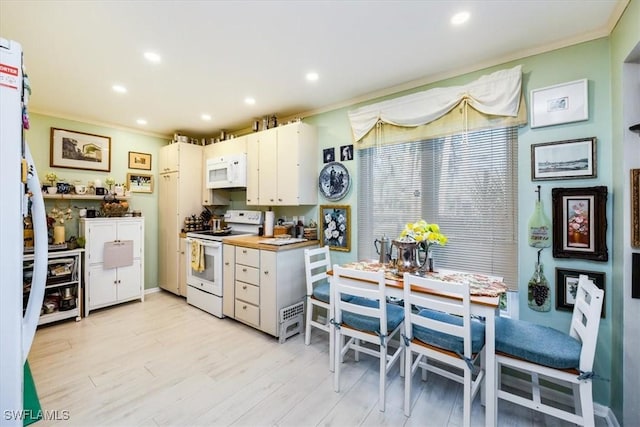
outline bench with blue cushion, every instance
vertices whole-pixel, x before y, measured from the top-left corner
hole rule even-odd
[[[507,354],[533,363],[558,369],[570,369],[579,367],[581,348],[581,342],[567,334],[553,328],[525,321],[506,318],[496,318],[496,352]]]

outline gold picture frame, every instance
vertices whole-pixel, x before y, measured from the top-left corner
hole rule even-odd
[[[153,175],[148,174],[144,174],[129,173],[127,176],[127,187],[131,192],[140,193],[153,193]]]
[[[152,166],[152,155],[148,153],[145,153],[129,151],[128,154],[128,168],[130,169],[151,170]]]
[[[327,245],[330,250],[350,252],[350,205],[320,205],[320,234],[319,238],[322,246]]]
[[[631,169],[631,196],[630,200],[631,204],[631,228],[632,232],[631,239],[631,245],[636,248],[640,247],[640,169]]]

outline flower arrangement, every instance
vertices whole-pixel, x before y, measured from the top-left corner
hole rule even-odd
[[[584,202],[577,202],[571,206],[572,215],[568,218],[568,231],[572,240],[579,241],[583,239],[588,239],[589,231],[589,225],[587,207]]]
[[[324,230],[324,243],[333,246],[343,247],[346,246],[346,241],[347,219],[345,215],[342,211],[336,209],[332,212],[327,212],[324,217],[324,222],[323,226]]]
[[[439,245],[443,246],[447,243],[448,239],[444,234],[440,233],[440,227],[436,224],[430,224],[422,219],[413,223],[407,223],[402,231],[400,235],[400,239],[405,240],[412,240],[424,244],[427,253],[432,245]]]
[[[64,225],[65,220],[71,220],[73,216],[72,215],[72,208],[63,209],[65,208],[60,209],[55,207],[50,211],[49,216],[54,219],[56,224],[60,225]]]
[[[106,178],[105,183],[109,186],[109,190],[115,183],[115,179],[112,177],[110,176]]]
[[[51,186],[55,186],[54,185],[58,178],[56,174],[54,172],[50,172],[46,174],[45,179],[51,183]]]

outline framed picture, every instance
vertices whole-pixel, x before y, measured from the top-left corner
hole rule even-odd
[[[50,166],[55,167],[101,171],[110,172],[111,149],[110,151],[111,138],[103,136],[55,128],[51,128],[50,149]]]
[[[630,200],[631,204],[631,245],[634,247],[640,247],[640,169],[631,169],[631,196]]]
[[[579,258],[600,261],[608,261],[608,255],[606,240],[607,221],[606,216],[607,186],[598,186],[585,188],[552,188],[553,236],[553,256],[559,258]]]
[[[133,152],[129,151],[128,154],[128,168],[132,169],[151,170],[151,161],[152,157],[151,154],[145,153]]]
[[[588,83],[587,79],[579,80],[532,90],[530,96],[530,127],[533,128],[587,120],[588,118]]]
[[[577,292],[579,277],[581,275],[587,275],[599,289],[605,290],[605,273],[589,271],[582,271],[556,268],[556,310],[572,311],[574,307]],[[606,316],[605,306],[606,292],[605,292],[601,314],[601,319]]]
[[[594,178],[597,176],[596,157],[596,137],[535,144],[531,145],[531,177],[532,181],[545,180],[588,178]]]
[[[144,193],[153,193],[153,175],[145,174],[133,174],[129,173],[127,176],[127,184],[129,191],[133,192]]]
[[[332,148],[325,148],[323,151],[323,163],[329,163],[335,161],[335,150],[332,146]]]
[[[321,238],[322,243],[321,246],[328,245],[331,250],[350,252],[350,205],[321,205],[320,210]]]
[[[340,147],[340,160],[342,161],[346,161],[353,160],[353,146],[352,144],[350,145],[345,145]]]

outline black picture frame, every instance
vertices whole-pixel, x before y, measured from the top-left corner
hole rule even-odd
[[[598,261],[608,261],[608,252],[606,242],[607,219],[606,214],[607,186],[595,186],[597,187],[574,188],[552,188],[553,238],[553,258],[577,258]]]
[[[335,161],[335,148],[331,147],[332,148],[327,148],[323,149],[323,163],[330,163]]]
[[[605,291],[601,314],[601,318],[606,318],[606,288],[605,284],[606,276],[604,272],[586,271],[560,268],[556,268],[556,309],[563,311],[573,311],[578,281],[580,275],[587,275],[594,283],[598,288]]]
[[[350,145],[346,145],[340,146],[340,161],[344,162],[345,161],[349,161],[354,159],[353,144],[348,144]]]
[[[531,181],[578,179],[593,178],[597,178],[596,137],[585,138],[536,144],[531,144]]]

